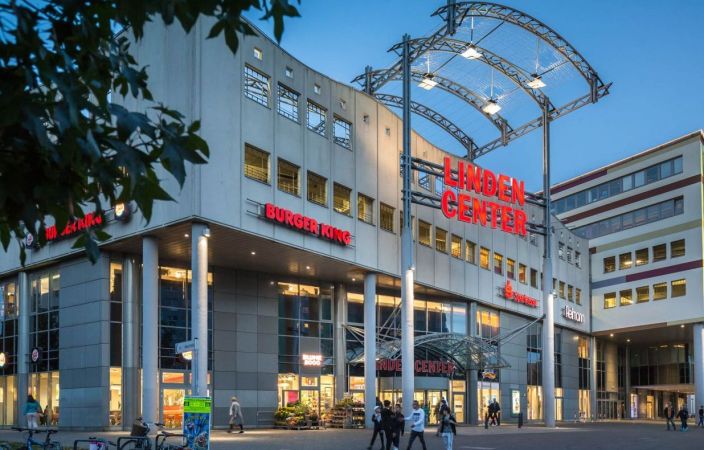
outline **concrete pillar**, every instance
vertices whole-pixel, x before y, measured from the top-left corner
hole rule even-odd
[[[347,370],[346,355],[346,331],[343,325],[347,324],[347,292],[344,284],[337,284],[334,289],[335,309],[335,401],[341,401],[345,396],[347,379],[346,374]]]
[[[700,405],[704,405],[704,323],[696,323],[693,327],[693,347],[694,353],[693,357],[694,369],[695,399],[695,408],[699,408]],[[695,413],[695,411],[690,411],[690,413]]]
[[[624,400],[625,418],[631,418],[630,412],[631,408],[630,397],[630,390],[631,386],[630,379],[630,346],[626,344],[623,364],[624,370],[623,378],[624,376],[624,384],[625,396]]]
[[[139,332],[140,328],[138,303],[139,291],[139,276],[138,267],[134,257],[128,256],[123,259],[122,268],[122,291],[123,295],[122,302],[122,380],[123,384],[122,395],[122,429],[129,429],[140,412],[140,401],[139,394],[140,390],[139,367]]]
[[[467,371],[467,387],[468,391],[467,395],[468,409],[467,407],[468,423],[475,425],[479,423],[478,416],[479,412],[478,407],[478,371],[475,369]],[[469,317],[468,324],[469,328],[468,333],[469,336],[477,336],[477,302],[472,302],[469,307]]]
[[[17,424],[23,426],[27,426],[25,415],[21,413],[24,406],[29,388],[29,381],[28,368],[29,370],[30,334],[29,318],[30,310],[30,288],[27,272],[20,272],[18,276],[18,295],[19,307],[17,357],[17,368],[18,378],[17,389]]]
[[[552,264],[550,256],[544,257],[543,272],[543,311],[546,317],[543,321],[542,334],[542,341],[543,345],[542,354],[542,394],[544,423],[546,427],[555,427],[555,394],[554,396],[555,382],[554,351],[554,292],[552,289]],[[546,238],[547,243],[550,237]]]
[[[157,239],[150,236],[144,236],[143,243],[142,311],[143,324],[142,329],[142,415],[144,420],[148,422],[157,422],[159,417],[159,400],[158,345],[158,325],[159,321],[158,310],[159,275],[158,271],[159,263],[159,252]]]
[[[596,338],[592,336],[590,339],[589,347],[590,357],[590,402],[591,416],[592,420],[596,420],[597,416],[597,345]]]
[[[365,423],[367,428],[373,427],[372,418],[376,404],[376,338],[377,334],[376,317],[376,274],[371,273],[367,273],[364,278],[364,347],[365,361],[364,365],[365,385]]]
[[[192,366],[192,394],[198,396],[207,396],[208,344],[207,276],[208,270],[208,240],[210,233],[209,228],[204,224],[193,223],[192,228],[192,248],[191,271],[192,275],[191,294],[191,339],[197,339],[197,348],[193,355]]]

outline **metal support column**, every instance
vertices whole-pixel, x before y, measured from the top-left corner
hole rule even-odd
[[[403,133],[403,151],[401,159],[401,163],[403,174],[402,202],[403,208],[403,227],[401,231],[401,290],[402,334],[401,338],[402,380],[402,392],[403,410],[406,415],[410,415],[414,390],[414,281],[413,244],[411,230],[411,125],[410,93],[411,71],[409,56],[410,49],[409,44],[410,36],[406,34],[403,38]]]
[[[598,406],[597,397],[597,342],[595,337],[591,337],[589,345],[590,359],[590,411],[591,419],[595,421],[598,416],[597,410]]]
[[[625,418],[631,418],[631,406],[630,391],[631,387],[630,378],[630,346],[627,344],[625,348],[625,354],[623,364],[624,369],[623,373],[625,397],[624,398],[624,407],[625,411],[624,414]]]
[[[468,403],[467,411],[468,417],[467,423],[470,424],[475,425],[479,424],[478,388],[478,371],[475,369],[471,369],[467,371],[467,388],[468,390],[466,398]],[[477,336],[477,302],[472,302],[469,306],[469,318],[468,323],[469,329],[467,333],[468,336]]]
[[[342,326],[347,323],[347,292],[344,284],[337,284],[334,288],[335,310],[335,401],[338,402],[342,400],[346,391],[347,376],[346,343],[345,328]]]
[[[122,331],[123,335],[122,344],[122,376],[123,380],[122,401],[122,423],[123,429],[129,429],[139,414],[140,409],[139,388],[139,329],[140,331],[138,304],[138,284],[139,276],[137,263],[131,255],[123,259],[122,270],[122,288],[123,298]]]
[[[545,427],[555,427],[555,393],[554,342],[554,307],[553,300],[554,296],[552,282],[552,235],[550,191],[550,127],[549,106],[547,100],[543,108],[542,122],[543,126],[543,191],[545,200],[544,219],[545,231],[542,287],[543,291],[543,305],[545,317],[543,322],[542,373],[543,407]]]
[[[376,394],[376,337],[377,333],[376,320],[376,274],[368,273],[364,277],[364,366],[365,388],[365,424],[367,428],[373,428],[372,418],[374,413]]]
[[[18,426],[27,426],[26,415],[21,413],[27,395],[29,391],[29,373],[30,333],[29,319],[30,309],[30,297],[28,276],[26,272],[20,272],[18,276],[18,294],[19,310],[18,329],[17,370],[18,374],[17,395],[18,400],[17,409],[18,409],[17,422]]]
[[[208,396],[207,386],[208,354],[209,347],[208,336],[207,283],[208,263],[208,238],[210,234],[209,228],[205,224],[193,223],[192,228],[192,247],[191,268],[192,274],[191,297],[191,339],[197,339],[197,343],[192,360],[192,393],[196,396]]]
[[[158,239],[147,235],[143,239],[142,298],[142,312],[143,324],[148,325],[142,327],[142,416],[144,421],[152,423],[159,421],[158,407],[159,403],[159,397],[158,348],[158,297],[159,275],[158,271],[159,261]]]
[[[698,409],[700,405],[704,405],[704,323],[696,323],[693,327],[693,347],[694,353],[693,357],[694,369],[695,399],[695,408]],[[695,414],[696,411],[690,411],[691,414]]]

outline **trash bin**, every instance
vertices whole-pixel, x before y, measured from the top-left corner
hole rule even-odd
[[[522,412],[518,414],[518,428],[521,428],[523,425],[523,416]]]

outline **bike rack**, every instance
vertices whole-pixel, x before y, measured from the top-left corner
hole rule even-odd
[[[79,449],[78,445],[81,443],[85,443],[89,444],[89,448],[90,448],[90,444],[102,444],[102,448],[104,449],[108,449],[109,444],[107,440],[100,438],[89,437],[88,439],[83,439],[75,440],[73,446],[73,450],[77,450]]]
[[[139,448],[143,449],[147,449],[151,448],[151,439],[146,436],[122,436],[117,439],[117,446],[118,450],[121,450],[126,445],[130,443],[143,444]]]

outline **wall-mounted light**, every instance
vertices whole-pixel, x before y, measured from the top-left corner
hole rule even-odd
[[[202,233],[202,236],[209,238],[211,235],[210,229],[209,227],[205,227]]]

